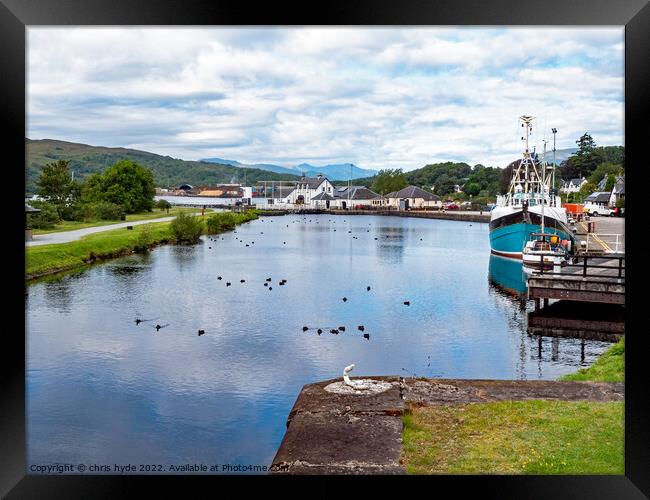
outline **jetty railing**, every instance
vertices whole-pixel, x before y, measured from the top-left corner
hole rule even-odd
[[[533,274],[538,275],[557,275],[590,277],[591,278],[616,278],[624,283],[625,279],[625,255],[584,255],[574,258],[574,263],[568,263],[562,266],[554,266],[552,271],[545,270],[544,256],[540,254],[540,269],[535,271]],[[611,262],[615,265],[593,264],[595,260]],[[564,269],[571,269],[575,272],[563,272]],[[575,259],[582,259],[582,262],[575,263]],[[606,271],[591,272],[595,269]],[[556,267],[560,267],[560,271],[555,271]]]

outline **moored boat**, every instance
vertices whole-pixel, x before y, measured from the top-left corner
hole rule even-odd
[[[547,270],[551,271],[559,267],[566,266],[570,247],[570,240],[561,240],[559,236],[546,233],[533,233],[530,240],[526,244],[523,249],[522,254],[523,265],[525,271],[542,270]]]
[[[548,169],[553,168],[548,166],[545,161],[538,161],[537,156],[529,151],[529,140],[532,129],[533,116],[520,116],[521,125],[525,128],[525,135],[521,137],[525,144],[525,148],[521,159],[513,170],[512,176],[507,195],[497,196],[497,205],[491,210],[490,231],[491,253],[507,258],[522,259],[524,247],[534,233],[547,233],[559,236],[561,240],[569,240],[572,244],[576,242],[568,223],[566,211],[562,206],[560,198],[551,188],[555,175],[546,175]]]

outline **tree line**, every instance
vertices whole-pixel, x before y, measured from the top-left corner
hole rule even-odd
[[[128,214],[153,210],[155,189],[153,173],[148,169],[130,160],[120,160],[103,172],[93,174],[84,181],[73,180],[67,160],[59,160],[45,165],[38,180],[38,194],[43,200],[32,201],[32,205],[41,211],[30,215],[30,226],[36,228],[50,228],[62,221],[117,220]]]
[[[506,193],[510,184],[513,170],[519,163],[521,159],[515,159],[504,168],[498,167],[488,167],[478,164],[472,167],[466,163],[448,162],[429,164],[421,168],[407,172],[397,169],[383,169],[373,177],[353,181],[365,185],[381,195],[400,190],[408,185],[414,185],[443,197],[451,194],[458,199],[468,199],[483,202],[494,199],[496,195]],[[592,137],[586,132],[576,142],[578,150],[566,160],[561,163],[557,169],[555,189],[558,193],[563,181],[585,177],[588,181],[582,188],[580,192],[570,196],[568,201],[580,201],[596,190],[599,182],[607,177],[603,191],[611,191],[618,175],[624,175],[624,146],[597,147]],[[539,164],[540,158],[535,160]]]

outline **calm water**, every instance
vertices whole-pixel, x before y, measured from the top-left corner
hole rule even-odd
[[[459,378],[552,379],[592,362],[608,344],[565,339],[543,340],[541,358],[537,340],[526,335],[526,310],[530,305],[503,290],[524,290],[520,264],[490,256],[487,224],[391,217],[318,215],[263,218],[195,246],[163,246],[146,255],[117,259],[72,275],[31,285],[26,300],[27,334],[28,464],[77,463],[104,465],[125,464],[270,464],[285,431],[286,418],[303,384],[340,376],[344,365],[357,364],[353,375],[410,375]],[[365,340],[355,326],[363,324],[371,339]],[[334,336],[329,329],[345,325],[346,331]],[[325,330],[321,336],[314,330],[302,332],[303,325]],[[154,319],[136,325],[135,318]],[[262,285],[270,276],[272,290]],[[156,332],[154,324],[169,325]]]

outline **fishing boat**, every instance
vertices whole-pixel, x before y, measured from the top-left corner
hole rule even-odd
[[[498,196],[496,206],[492,209],[489,228],[491,253],[508,258],[522,260],[524,247],[534,233],[546,233],[557,236],[574,244],[575,239],[569,226],[566,211],[561,205],[561,200],[550,187],[554,184],[554,174],[555,162],[551,168],[545,161],[539,161],[536,154],[529,150],[529,141],[533,128],[532,123],[533,117],[525,115],[520,117],[521,126],[526,130],[521,140],[526,143],[522,157],[513,169],[512,175],[507,194]],[[553,174],[548,175],[550,168]]]

